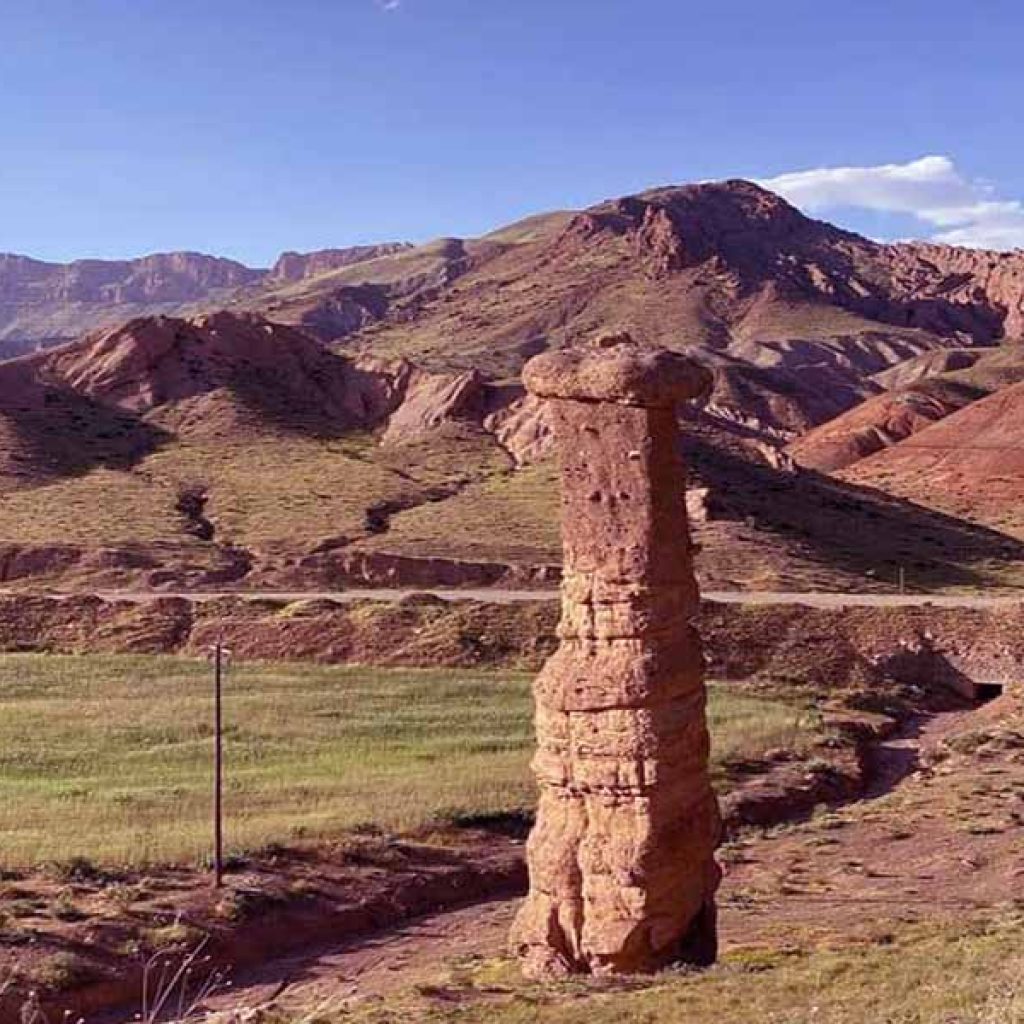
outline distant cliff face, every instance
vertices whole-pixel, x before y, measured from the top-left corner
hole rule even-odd
[[[80,260],[69,264],[46,263],[15,255],[0,254],[0,300],[11,305],[67,302],[80,303],[113,304],[132,302],[186,302],[201,299],[215,289],[237,288],[260,280],[264,273],[230,260],[194,253],[179,252],[153,255],[129,261]]]
[[[297,281],[404,249],[401,244],[328,250],[305,254],[285,253],[270,270],[251,268],[232,260],[191,252],[162,253],[124,261],[80,260],[67,264],[49,263],[14,254],[0,254],[0,357],[14,355],[36,348],[74,339],[93,329],[113,326],[141,315],[191,313],[227,305],[252,289]]]
[[[1024,250],[998,252],[924,243],[904,243],[885,247],[890,259],[890,271],[894,281],[908,296],[922,291],[922,301],[936,294],[947,300],[965,305],[984,305],[991,309],[999,325],[1001,335],[1013,340],[1024,340]]]
[[[267,284],[301,281],[360,263],[399,253],[412,248],[409,243],[389,243],[376,245],[365,245],[339,249],[326,249],[308,253],[286,252],[281,254],[265,278]]]

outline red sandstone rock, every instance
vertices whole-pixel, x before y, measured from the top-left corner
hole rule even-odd
[[[491,413],[484,419],[483,426],[510,455],[518,467],[539,460],[548,454],[552,443],[552,436],[546,402],[528,394],[514,400]]]
[[[707,771],[709,745],[704,713],[703,658],[693,621],[699,606],[684,505],[684,475],[678,452],[675,404],[710,388],[709,372],[680,354],[638,347],[620,335],[593,348],[547,353],[526,366],[525,380],[532,393],[548,398],[562,470],[562,513],[565,560],[559,647],[535,682],[537,749],[533,767],[541,790],[537,822],[528,844],[531,890],[516,920],[511,941],[529,975],[647,971],[677,960],[708,962],[715,956],[714,895],[720,874],[712,856],[719,834],[719,814]]]
[[[219,391],[237,396],[249,408],[273,416],[301,415],[327,422],[340,429],[374,425],[391,412],[397,402],[394,373],[367,371],[331,352],[301,332],[250,315],[222,312],[187,320],[165,317],[141,318],[23,361],[23,365],[36,367],[40,378],[111,406],[135,413],[145,413],[159,406],[188,401]]]
[[[474,371],[458,374],[442,374],[426,372],[410,367],[401,403],[390,418],[382,439],[385,444],[397,444],[423,439],[447,423],[460,420],[479,423],[483,416],[484,381],[481,375]]]
[[[361,263],[402,252],[413,247],[408,243],[387,243],[356,246],[338,249],[327,249],[304,253],[289,251],[281,254],[266,276],[264,283],[273,284],[300,281]]]
[[[994,525],[1007,534],[1020,531],[1024,473],[1024,383],[1018,383],[978,400],[898,443],[850,466],[842,476],[854,482],[880,488],[964,518]]]

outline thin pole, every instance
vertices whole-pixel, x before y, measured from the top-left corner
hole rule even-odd
[[[223,768],[222,695],[222,645],[219,641],[215,646],[214,669],[215,695],[215,721],[214,725],[215,741],[214,788],[214,887],[221,888],[223,884],[223,835],[222,812]]]
[[[899,568],[899,592],[901,595],[905,594],[905,586],[906,582],[905,575],[905,568],[901,565]]]

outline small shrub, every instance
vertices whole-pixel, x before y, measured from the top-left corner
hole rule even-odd
[[[40,962],[31,971],[31,979],[43,988],[55,991],[66,991],[86,984],[99,978],[102,974],[96,965],[75,953],[59,952]]]
[[[51,866],[53,873],[59,880],[66,882],[88,882],[102,879],[103,873],[89,858],[82,856],[75,856],[64,862],[59,862]]]
[[[51,907],[51,915],[58,920],[69,922],[81,920],[87,916],[75,903],[73,894],[70,889],[63,889],[57,895]]]
[[[271,894],[251,889],[238,889],[227,893],[219,900],[214,909],[215,915],[224,920],[236,923],[253,917],[265,909],[281,901]]]
[[[200,930],[176,919],[172,924],[147,930],[143,935],[146,945],[151,949],[161,951],[182,947],[191,947],[197,945],[205,937]]]

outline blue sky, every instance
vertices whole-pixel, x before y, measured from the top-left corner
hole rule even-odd
[[[1024,166],[1019,115],[1024,97],[1024,4],[1000,0],[968,5],[950,0],[860,0],[856,3],[641,0],[37,0],[0,4],[0,249],[51,259],[130,256],[170,249],[200,249],[264,265],[280,251],[452,234],[470,235],[540,210],[579,206],[656,184],[736,176],[767,179],[808,210],[880,237],[931,236],[972,244],[1024,246]]]

